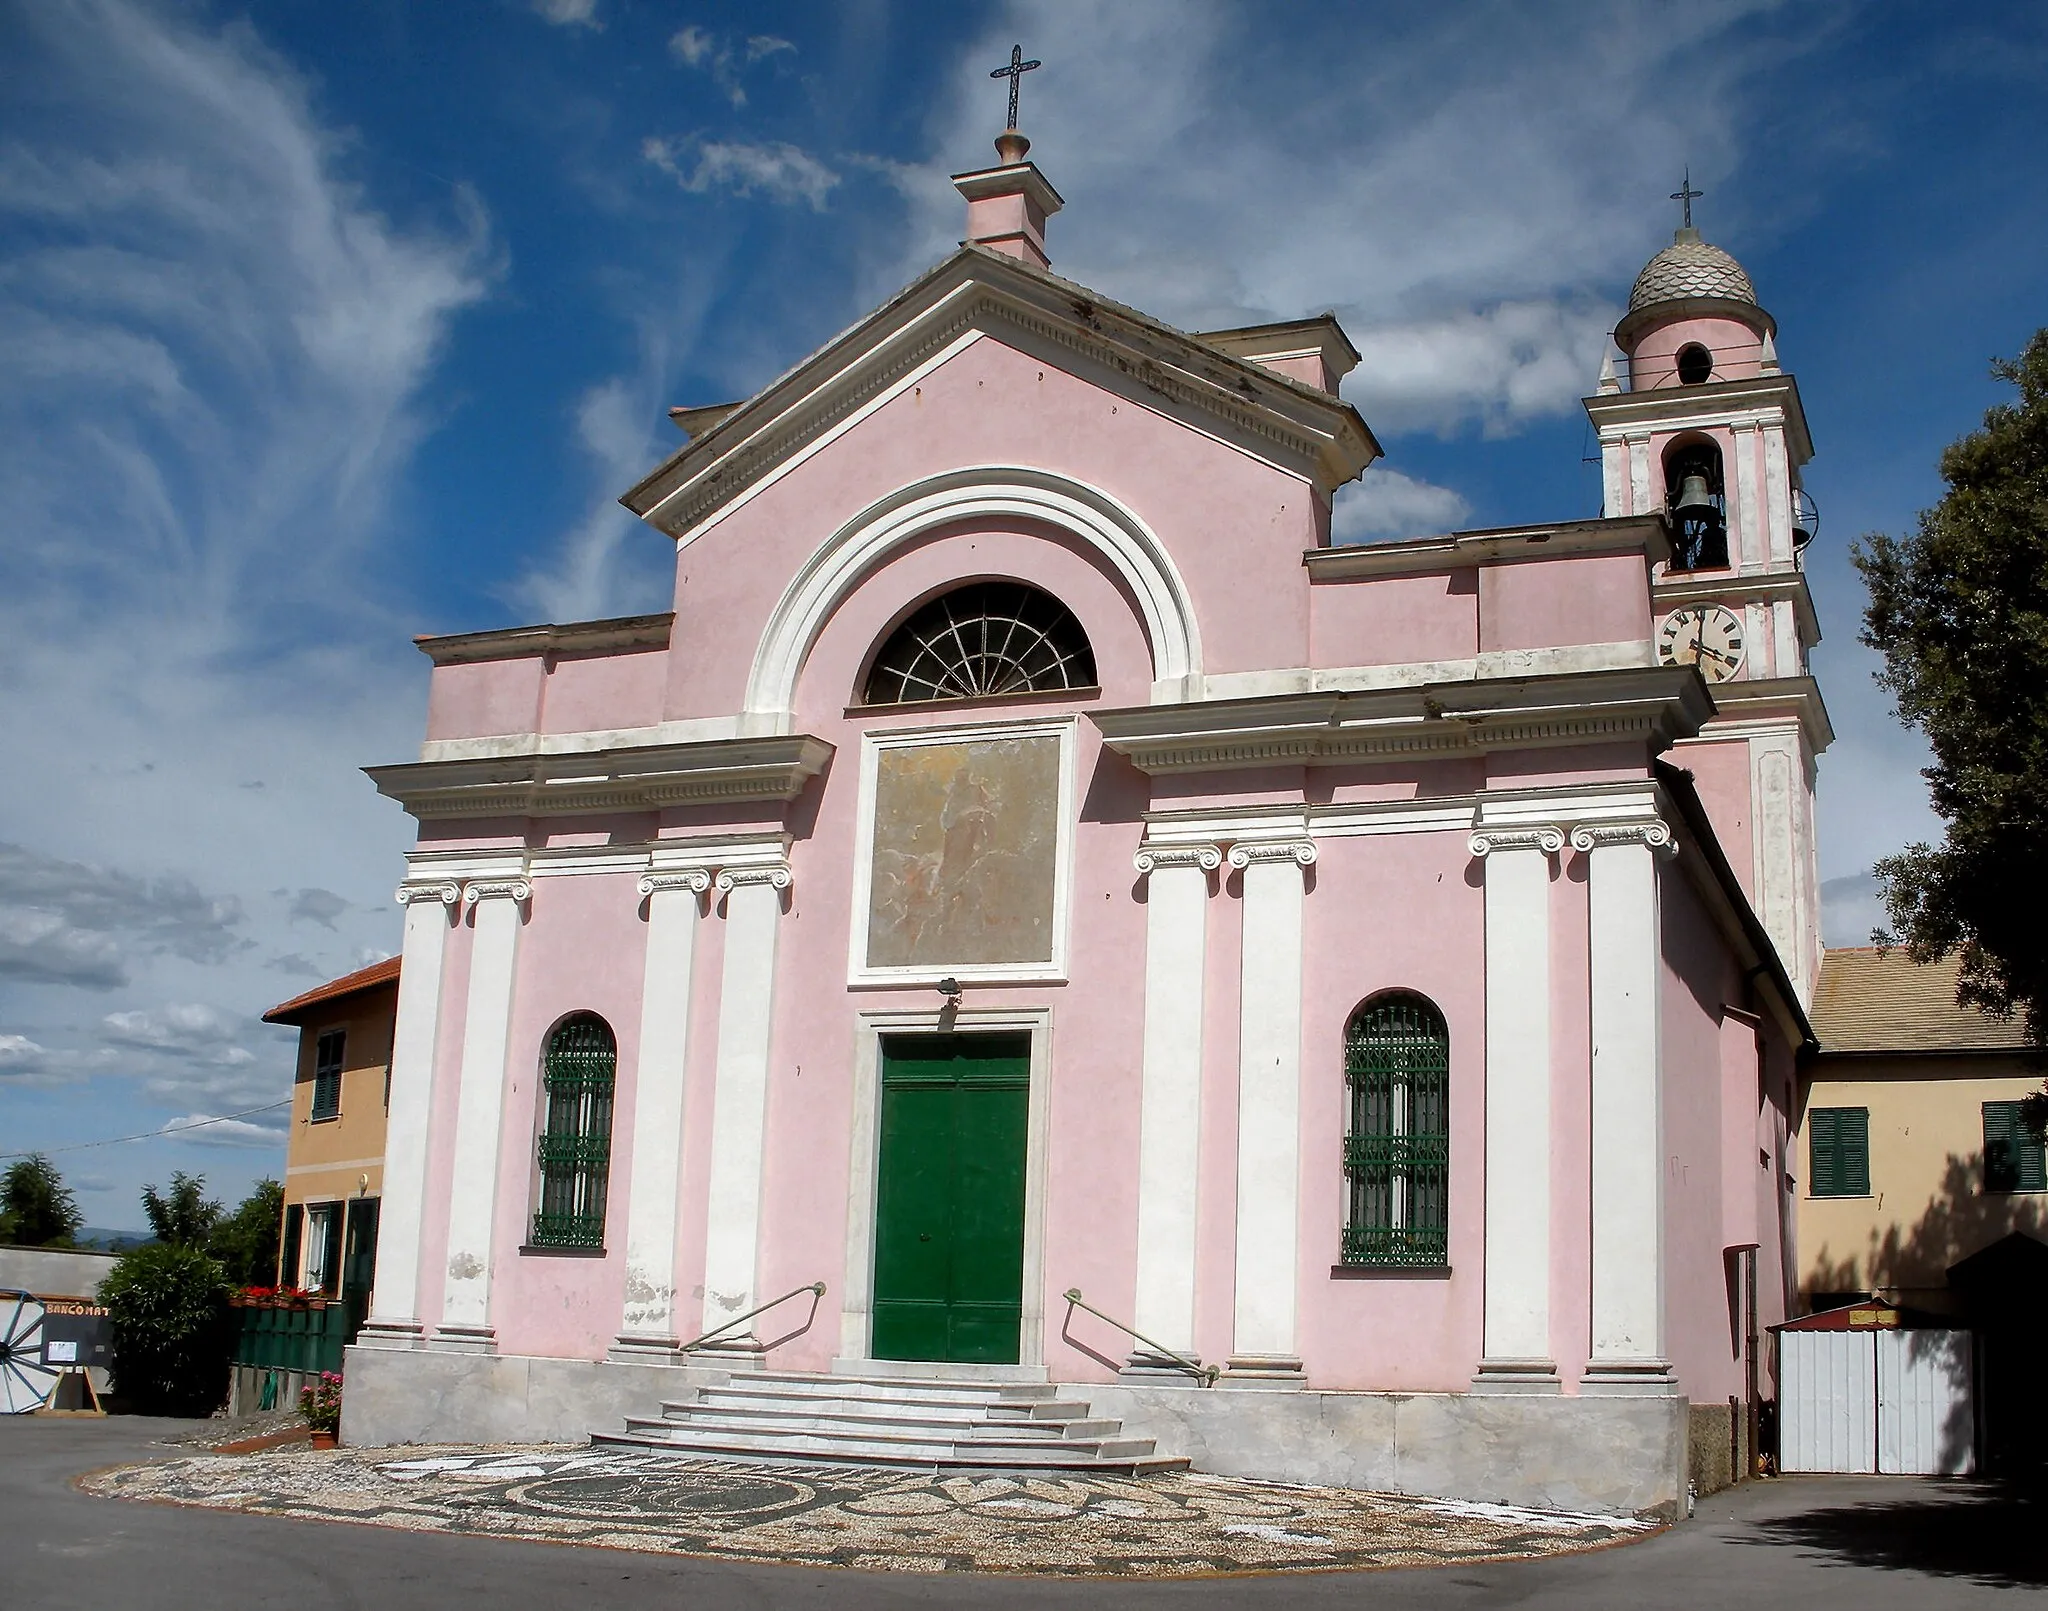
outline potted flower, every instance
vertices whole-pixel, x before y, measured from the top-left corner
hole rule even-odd
[[[312,1446],[317,1449],[332,1449],[337,1443],[343,1380],[339,1373],[321,1372],[317,1382],[301,1388],[299,1410],[309,1429]]]

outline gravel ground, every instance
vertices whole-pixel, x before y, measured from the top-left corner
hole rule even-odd
[[[1550,1556],[1646,1537],[1659,1529],[1647,1522],[1263,1483],[1186,1473],[1130,1478],[1020,1473],[948,1473],[694,1459],[649,1452],[546,1446],[313,1452],[290,1448],[255,1455],[202,1457],[96,1473],[80,1482],[87,1492],[108,1497],[420,1530],[513,1537],[735,1560],[917,1572],[971,1571],[1070,1576],[1150,1577],[1476,1563]]]

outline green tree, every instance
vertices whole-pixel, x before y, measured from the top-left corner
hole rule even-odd
[[[221,1264],[230,1282],[236,1286],[271,1285],[276,1279],[283,1208],[283,1189],[280,1183],[268,1178],[258,1181],[244,1201],[213,1228],[208,1241],[208,1251]]]
[[[29,1247],[70,1245],[84,1222],[73,1193],[64,1184],[61,1174],[44,1153],[33,1153],[14,1162],[0,1176],[0,1242]]]
[[[98,1298],[110,1311],[114,1344],[113,1371],[114,1389],[142,1412],[207,1415],[223,1401],[227,1388],[233,1330],[229,1283],[219,1263],[198,1247],[168,1240],[144,1245],[123,1254],[99,1286]]]
[[[144,1209],[155,1237],[162,1244],[204,1249],[224,1214],[221,1204],[203,1196],[204,1176],[189,1176],[181,1171],[173,1171],[170,1192],[161,1195],[154,1184],[145,1185],[142,1192]]]
[[[2018,400],[1990,408],[1981,427],[1948,447],[1939,464],[1948,491],[1905,538],[1873,533],[1851,553],[1870,591],[1861,640],[1885,657],[1877,680],[1893,695],[1900,720],[1927,735],[1935,761],[1925,772],[1934,809],[1947,825],[1941,845],[1915,844],[1875,865],[1893,934],[1917,962],[1959,954],[1961,1000],[2000,1015],[2017,1014],[2031,1043],[2048,1043],[2048,953],[2040,919],[2048,893],[2048,329],[2042,329],[2017,360],[1994,362],[1993,375],[2017,388]]]

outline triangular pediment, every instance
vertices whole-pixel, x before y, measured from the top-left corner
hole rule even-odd
[[[1000,253],[968,244],[888,302],[697,435],[620,499],[625,506],[671,536],[682,537],[827,432],[885,396],[908,376],[978,333],[1012,341],[1124,391],[1164,413],[1194,420],[1302,474],[1326,493],[1356,477],[1381,451],[1358,411],[1336,397],[1159,322],[1080,286]]]

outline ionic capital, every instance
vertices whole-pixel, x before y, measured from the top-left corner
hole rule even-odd
[[[681,891],[700,896],[712,887],[712,876],[709,869],[702,867],[652,872],[641,877],[638,882],[638,892],[644,898],[660,892]]]
[[[1677,848],[1668,825],[1659,818],[1626,822],[1581,824],[1573,829],[1570,839],[1573,849],[1582,853],[1589,853],[1600,847],[1641,845],[1661,855],[1676,855]]]
[[[1536,850],[1551,856],[1562,851],[1566,842],[1564,831],[1556,826],[1545,826],[1485,828],[1474,831],[1469,837],[1468,848],[1471,855],[1480,858],[1499,852],[1518,850]]]
[[[453,907],[460,897],[460,886],[454,881],[423,880],[403,882],[395,892],[395,900],[402,905],[409,906],[417,902],[437,901],[446,906]]]
[[[734,866],[721,869],[715,879],[716,888],[722,893],[728,893],[740,886],[766,884],[777,890],[787,889],[792,881],[792,871],[786,862]]]
[[[474,880],[466,882],[462,891],[465,906],[474,907],[481,901],[493,899],[508,899],[517,904],[522,904],[530,898],[531,890],[530,882],[523,878]]]
[[[1223,851],[1216,844],[1148,844],[1140,847],[1134,856],[1134,864],[1138,873],[1148,875],[1161,868],[1194,867],[1206,872],[1216,871],[1223,863]]]
[[[1229,864],[1235,869],[1243,869],[1256,862],[1291,861],[1305,868],[1317,861],[1317,851],[1313,841],[1303,838],[1277,841],[1243,841],[1233,844],[1228,855]]]

